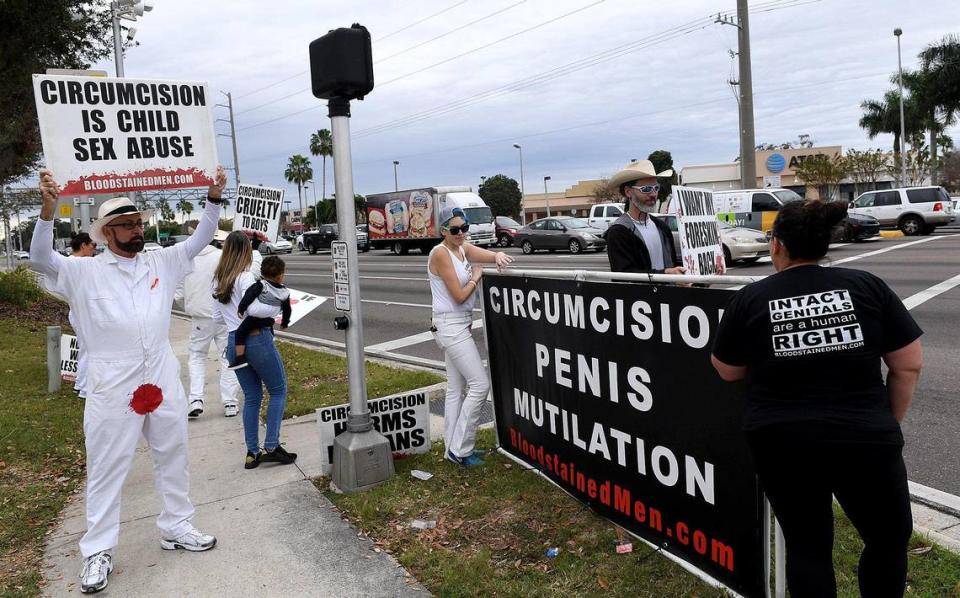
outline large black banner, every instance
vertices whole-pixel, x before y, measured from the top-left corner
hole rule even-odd
[[[710,363],[710,346],[730,291],[644,284],[588,282],[484,274],[483,286],[487,336],[499,442],[505,450],[535,467],[577,499],[590,504],[600,514],[703,571],[735,591],[747,596],[764,596],[762,517],[762,498],[740,426],[741,405],[733,388],[720,380]]]

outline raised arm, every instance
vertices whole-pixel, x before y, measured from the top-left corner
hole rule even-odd
[[[208,199],[203,213],[193,234],[183,243],[174,245],[172,249],[181,248],[178,250],[184,252],[186,259],[191,260],[199,254],[202,249],[212,241],[218,225],[221,206],[222,191],[226,183],[226,176],[222,166],[218,166],[214,184],[208,188]]]
[[[496,252],[487,250],[465,242],[463,246],[467,259],[472,263],[492,263],[496,264],[498,270],[501,270],[513,262],[513,258],[503,252]]]
[[[59,187],[49,170],[43,168],[40,172],[40,189],[42,197],[42,206],[39,218],[34,229],[30,249],[31,268],[48,276],[55,277],[59,271],[59,263],[66,258],[53,250],[53,220],[59,194]]]

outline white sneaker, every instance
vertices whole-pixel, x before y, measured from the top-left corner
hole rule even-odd
[[[198,552],[205,551],[213,548],[216,544],[216,538],[211,535],[204,534],[195,528],[191,528],[189,531],[173,539],[160,538],[161,549],[167,550],[184,549],[189,551]]]
[[[239,409],[237,405],[226,405],[224,408],[225,417],[234,417],[238,415]]]
[[[112,557],[110,553],[106,551],[101,551],[84,559],[82,570],[79,576],[81,580],[81,586],[80,588],[82,593],[95,593],[104,589],[108,583],[108,576],[112,571]]]
[[[193,418],[198,417],[203,411],[203,400],[192,400],[189,405],[188,417]]]

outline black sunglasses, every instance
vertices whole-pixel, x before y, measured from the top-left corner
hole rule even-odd
[[[460,232],[467,233],[469,230],[469,223],[464,224],[459,226],[452,226],[446,227],[450,234],[455,235],[462,233]]]

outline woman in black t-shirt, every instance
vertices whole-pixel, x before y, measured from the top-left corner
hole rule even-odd
[[[858,572],[862,596],[903,596],[907,569],[907,546],[912,524],[900,426],[910,404],[922,364],[920,330],[901,301],[881,279],[861,270],[821,267],[817,263],[827,252],[831,230],[844,216],[847,208],[841,203],[795,202],[782,207],[774,225],[770,251],[777,273],[737,291],[726,308],[713,348],[712,363],[725,381],[746,380],[746,408],[744,428],[762,486],[781,525],[787,546],[787,581],[793,598],[836,596],[836,586],[832,564],[833,523],[832,496],[836,498],[865,542]],[[890,368],[886,381],[882,377],[881,360]]]

